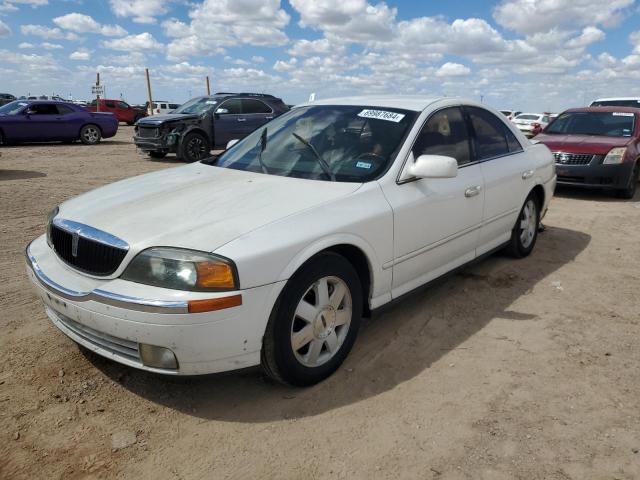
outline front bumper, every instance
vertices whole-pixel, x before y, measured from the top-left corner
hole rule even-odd
[[[571,185],[591,188],[618,189],[626,188],[629,184],[630,179],[633,169],[633,162],[625,162],[621,164],[611,165],[596,164],[580,165],[565,165],[558,163],[556,165],[556,171],[558,178],[557,183],[560,185]]]
[[[147,151],[170,152],[175,152],[178,141],[178,133],[172,133],[154,137],[144,137],[136,135],[133,136],[134,144],[142,150]]]
[[[173,375],[191,375],[213,373],[238,369],[259,364],[262,338],[271,310],[285,282],[280,282],[236,292],[204,294],[211,298],[242,294],[242,305],[217,311],[189,314],[184,311],[185,302],[191,299],[203,299],[203,293],[180,292],[118,280],[98,280],[86,277],[62,263],[47,245],[43,236],[27,247],[27,273],[37,293],[44,303],[47,315],[58,328],[74,341],[102,356],[129,366],[149,371]],[[164,369],[145,365],[140,356],[140,343],[170,349],[177,359],[178,369]],[[125,291],[130,283],[133,294]],[[78,285],[85,285],[84,291],[78,291]],[[87,282],[94,283],[87,292]],[[140,289],[145,289],[147,294],[142,294]]]

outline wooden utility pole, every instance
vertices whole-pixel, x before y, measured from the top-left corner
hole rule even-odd
[[[100,97],[99,93],[96,93],[96,111],[99,112],[100,110],[100,101],[99,103]],[[99,87],[100,85],[100,74],[98,71],[96,74],[96,87]]]
[[[146,82],[147,86],[148,98],[149,105],[148,106],[149,114],[152,115],[153,113],[153,104],[151,86],[149,73],[149,69],[145,67]]]
[[[210,95],[210,85],[209,76],[206,76],[206,83],[207,95]]]

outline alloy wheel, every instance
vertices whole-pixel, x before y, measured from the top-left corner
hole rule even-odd
[[[535,202],[533,199],[529,199],[524,206],[520,219],[520,241],[523,247],[526,249],[531,245],[535,237],[537,226],[537,207]]]

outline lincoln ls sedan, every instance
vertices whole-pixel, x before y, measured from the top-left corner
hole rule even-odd
[[[454,98],[395,97],[338,98],[300,105],[258,129],[218,157],[117,182],[67,201],[50,211],[46,232],[26,247],[27,272],[53,324],[71,339],[96,353],[131,367],[172,375],[206,374],[259,365],[275,380],[301,386],[317,383],[337,370],[355,343],[362,316],[473,260],[504,248],[515,258],[529,256],[536,243],[539,224],[553,195],[556,180],[553,155],[545,145],[530,143],[502,114],[481,104]]]

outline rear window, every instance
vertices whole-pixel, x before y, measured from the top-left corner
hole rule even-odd
[[[628,137],[632,136],[635,129],[635,114],[626,112],[565,112],[557,117],[544,132],[547,134],[563,134],[586,135],[618,137]]]
[[[610,100],[594,101],[590,106],[594,107],[603,106],[614,106],[623,107],[640,108],[640,99],[630,99],[626,100]]]
[[[516,119],[519,120],[540,120],[540,116],[536,115],[532,115],[522,114],[523,115],[518,115]]]

